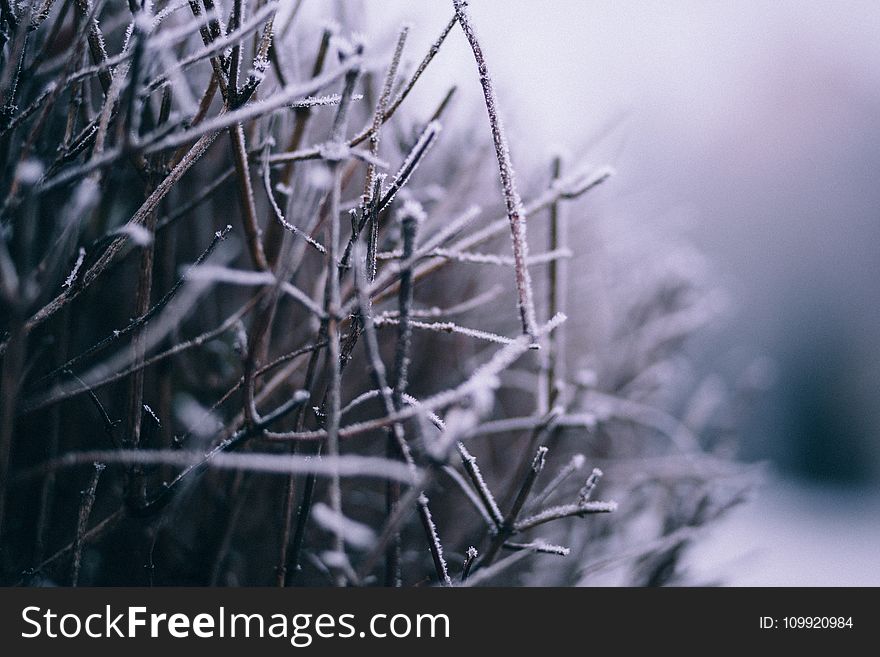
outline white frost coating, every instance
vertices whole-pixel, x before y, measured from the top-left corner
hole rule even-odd
[[[443,333],[453,333],[467,336],[493,343],[506,345],[511,344],[515,340],[490,332],[461,326],[452,322],[432,322],[410,321],[411,328]],[[380,316],[374,319],[375,327],[379,327],[391,325],[395,326],[399,325],[399,319],[395,317]]]
[[[349,71],[361,65],[362,59],[355,55],[338,68],[311,79],[301,84],[292,84],[278,90],[266,98],[206,120],[189,130],[173,134],[147,146],[145,152],[150,153],[188,143],[204,135],[217,132],[239,123],[244,123],[266,115],[320,89],[342,77]]]
[[[463,0],[453,0],[458,20],[469,42],[477,64],[499,168],[499,172],[512,236],[519,310],[524,333],[534,339],[537,328],[530,273],[527,268],[528,248],[526,236],[526,216],[522,201],[516,188],[515,177],[502,120],[497,110],[497,98],[483,53],[467,11],[467,2]]]
[[[517,531],[525,531],[532,528],[558,519],[589,514],[602,513],[612,513],[618,510],[618,504],[613,501],[588,501],[575,504],[560,505],[548,508],[516,524]]]
[[[320,24],[322,30],[328,33],[332,36],[339,34],[342,30],[342,27],[339,22],[333,19],[328,18]]]
[[[318,503],[313,506],[312,516],[317,524],[329,532],[343,536],[345,542],[355,549],[368,550],[375,544],[376,534],[370,527],[336,512],[324,503]]]
[[[436,526],[428,508],[428,499],[423,492],[418,499],[418,503],[424,510],[424,520],[430,532],[432,540],[431,542],[436,550],[436,557],[438,561],[444,582],[447,586],[451,586],[451,581],[448,572],[447,564],[443,554],[442,544],[439,538]]]
[[[469,379],[457,386],[421,400],[420,406],[404,408],[379,420],[368,420],[348,425],[340,429],[340,437],[347,437],[413,417],[426,410],[436,410],[447,407],[464,399],[485,398],[490,408],[494,398],[493,391],[500,385],[498,375],[529,350],[530,340],[529,336],[521,335],[514,341],[498,350],[491,359],[476,369]],[[311,431],[279,433],[266,432],[265,437],[271,440],[307,440],[325,438],[327,430],[319,429]],[[567,319],[563,313],[557,313],[551,320],[539,327],[537,338],[559,327]],[[446,417],[447,433],[454,435],[458,432],[464,433],[462,427],[456,426],[454,430],[451,418],[457,409],[452,409]],[[474,417],[474,411],[468,410],[463,413],[470,417]]]
[[[570,553],[570,549],[566,547],[552,544],[541,541],[536,541],[536,550],[543,552],[557,554],[561,556],[568,556]]]
[[[341,98],[339,94],[334,93],[318,96],[309,96],[303,99],[295,100],[288,106],[292,108],[299,108],[334,105],[338,104]]]
[[[528,543],[507,543],[506,545],[514,549],[523,550],[531,552],[549,554],[554,554],[560,556],[568,556],[570,552],[569,548],[562,546],[549,543],[541,539]]]
[[[83,263],[86,252],[84,248],[80,247],[76,261],[72,270],[62,285],[63,288],[68,288],[72,286],[76,279],[76,277]]]
[[[600,479],[604,473],[598,468],[594,468],[587,480],[584,486],[580,491],[578,497],[578,502],[583,504],[589,501]]]
[[[160,421],[158,417],[151,407],[147,404],[142,404],[143,408],[152,418],[158,426],[162,426]]]
[[[364,42],[357,39],[362,35],[352,33],[351,38],[347,38],[339,34],[334,34],[331,38],[330,45],[335,48],[341,60],[343,60],[354,56],[358,44]]]
[[[480,253],[464,251],[459,251],[452,249],[439,248],[428,252],[426,256],[435,256],[468,263],[483,264],[499,266],[515,266],[515,258],[488,253]],[[571,258],[574,254],[568,249],[560,249],[532,256],[527,259],[527,264],[530,266],[542,264],[556,260]]]

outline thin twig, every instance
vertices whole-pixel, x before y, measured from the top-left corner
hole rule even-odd
[[[581,517],[588,514],[605,513],[610,513],[617,510],[617,502],[593,501],[552,507],[516,523],[515,532],[521,532],[552,521],[573,516]]]
[[[487,527],[491,528],[495,526],[495,523],[488,513],[482,500],[474,491],[461,474],[451,466],[442,466],[442,470],[460,489],[484,521]]]
[[[518,492],[496,535],[490,544],[489,548],[481,559],[481,565],[488,567],[492,562],[498,551],[515,530],[517,519],[531,491],[538,476],[543,469],[546,461],[547,447],[541,446],[537,451],[530,467],[526,473]]]
[[[459,441],[457,444],[457,448],[461,457],[464,468],[476,490],[482,503],[482,507],[488,514],[488,516],[496,530],[500,530],[503,523],[503,517],[495,499],[484,479],[475,458],[467,449],[463,443]]]
[[[364,260],[365,250],[359,245],[355,252],[354,262],[356,289],[364,331],[366,349],[370,365],[370,371],[384,404],[386,413],[392,414],[400,408],[404,394],[403,390],[392,389],[388,388],[385,368],[381,358],[374,328],[369,298],[366,293],[367,287],[367,280],[361,264]],[[416,500],[421,521],[425,531],[439,581],[451,586],[443,554],[442,546],[429,507],[427,497],[421,492]],[[402,425],[398,423],[392,425],[389,434],[389,444],[388,453],[390,457],[402,458],[413,473],[413,480],[417,479],[414,461],[404,435]],[[387,539],[388,547],[386,554],[386,585],[399,585],[399,550],[397,543],[399,534],[392,531]],[[400,489],[388,487],[386,510],[388,514],[386,528],[399,513],[400,500]]]
[[[562,467],[550,482],[540,492],[536,494],[526,510],[531,511],[545,503],[560,486],[573,474],[582,468],[587,458],[582,454],[574,454],[566,465]]]
[[[204,263],[214,251],[221,241],[223,241],[231,230],[231,226],[227,226],[222,230],[215,232],[211,242],[182,276],[180,276],[160,300],[121,329],[115,330],[105,338],[42,377],[36,383],[41,383],[51,379],[61,372],[72,369],[86,358],[100,351],[136,330],[144,326],[167,306],[186,282],[188,274]]]
[[[312,113],[311,106],[297,108],[295,112],[294,127],[287,145],[287,151],[294,151],[299,148],[305,135]],[[270,221],[265,231],[264,246],[266,256],[271,266],[276,266],[282,240],[282,233],[277,223]],[[333,32],[326,28],[323,32],[320,44],[311,73],[311,78],[316,78],[322,73],[326,57],[330,46],[330,42]],[[284,186],[290,186],[294,171],[294,162],[286,164],[282,172],[280,183]],[[277,52],[274,41],[270,53],[277,62]],[[286,82],[281,79],[282,85],[287,86]],[[267,157],[266,166],[269,162]]]
[[[110,384],[121,379],[125,378],[137,370],[149,367],[161,361],[190,349],[199,347],[215,339],[232,328],[255,304],[258,297],[248,302],[216,328],[201,334],[189,340],[178,343],[164,351],[149,358],[138,364],[128,366],[124,369],[93,381],[89,378],[89,383],[76,386],[59,386],[59,389],[51,394],[40,396],[33,400],[28,400],[20,411],[21,414],[27,414],[55,404],[78,395]]]
[[[32,316],[25,324],[25,330],[29,332],[41,324],[77,297],[95,281],[105,270],[127,241],[124,235],[114,240],[91,267],[83,273],[78,286],[66,289]],[[183,176],[207,151],[216,137],[216,133],[211,133],[200,138],[181,161],[155,189],[127,223],[136,226],[143,224],[170,190]]]
[[[607,166],[597,170],[577,171],[551,186],[536,198],[525,204],[525,215],[531,216],[547,207],[560,198],[574,198],[591,190],[609,178],[615,172]],[[462,238],[450,247],[451,251],[462,252],[470,250],[509,230],[510,223],[506,216],[489,223],[471,235]],[[421,280],[447,265],[451,261],[441,258],[437,258],[418,267],[415,273],[415,280]],[[375,288],[384,287],[381,293],[375,295],[377,302],[396,292],[396,287],[391,285],[392,277],[379,277]],[[473,218],[479,214],[480,207],[470,209]]]
[[[517,189],[507,141],[503,125],[497,109],[497,100],[493,85],[481,47],[469,17],[466,0],[453,0],[457,18],[471,46],[478,69],[497,158],[504,197],[511,231],[516,273],[516,283],[520,316],[524,333],[534,339],[536,332],[536,318],[531,280],[527,266],[528,250],[526,235],[526,213]]]
[[[73,545],[73,554],[71,572],[71,587],[77,587],[80,573],[82,551],[84,543],[83,539],[95,500],[97,486],[102,472],[107,465],[99,462],[93,462],[94,470],[89,485],[82,493],[82,498],[79,511],[75,539]]]
[[[393,84],[396,77],[400,61],[409,31],[408,26],[404,26],[400,31],[393,55],[385,75],[381,92],[373,116],[373,120],[369,136],[370,152],[374,157],[378,157],[381,129],[390,98]],[[364,194],[369,194],[372,189],[375,170],[372,164],[367,169]]]
[[[420,513],[419,514],[424,530],[430,536],[429,547],[432,557],[437,575],[440,583],[446,586],[452,586],[452,583],[442,549],[442,545],[438,536],[436,526],[431,515],[428,505],[429,499],[422,492],[417,501]]]
[[[419,407],[408,407],[384,417],[353,424],[340,428],[337,435],[341,438],[351,437],[409,419],[426,410],[436,410],[447,407],[486,388],[497,385],[497,376],[524,353],[530,349],[531,344],[527,336],[521,336],[498,351],[488,362],[477,368],[471,376],[462,384],[422,400]],[[264,436],[268,441],[306,441],[323,440],[328,436],[325,430],[280,433],[266,432]],[[538,329],[538,337],[555,328],[565,321],[565,316],[560,314]]]
[[[326,259],[327,287],[325,306],[327,332],[329,377],[327,405],[326,441],[328,456],[335,460],[339,454],[339,433],[341,413],[341,382],[340,339],[338,322],[341,306],[338,255],[340,239],[340,222],[341,170],[339,160],[328,163],[328,169],[333,180],[327,211],[325,244],[327,249]],[[343,93],[330,135],[330,143],[341,144],[344,137],[351,97],[360,72],[356,66],[349,69],[346,75]],[[331,509],[338,515],[342,515],[342,499],[339,477],[335,474],[331,477],[330,490]],[[344,538],[341,527],[337,527],[334,540],[334,552],[344,554]],[[344,585],[342,575],[338,574],[336,580],[337,585]]]
[[[384,192],[378,206],[378,211],[381,212],[389,206],[398,192],[409,180],[435,141],[441,129],[439,121],[431,121],[422,132],[400,167],[388,189]]]
[[[457,17],[453,16],[438,38],[432,45],[428,52],[407,83],[390,104],[384,114],[382,120],[383,124],[389,120],[412,90],[419,79],[438,52],[443,43],[457,21]],[[320,147],[313,147],[305,150],[274,155],[269,159],[273,163],[320,158]],[[353,147],[368,139],[372,131],[373,127],[372,122],[354,137],[348,140],[347,145]]]
[[[489,581],[534,553],[529,550],[519,550],[508,556],[485,568],[481,569],[469,576],[468,580],[461,585],[463,586],[474,587]]]
[[[579,492],[578,497],[578,503],[586,503],[590,500],[599,480],[603,476],[603,472],[598,468],[594,468],[592,471],[585,484]]]
[[[461,582],[463,583],[468,579],[472,567],[478,555],[478,551],[474,546],[470,546],[467,550],[465,560],[463,564],[461,576]]]
[[[269,270],[269,265],[262,247],[262,236],[257,217],[256,204],[249,169],[245,134],[241,123],[237,123],[229,128],[229,133],[238,182],[243,221],[247,244],[253,265],[259,270]]]
[[[561,556],[567,556],[571,553],[569,548],[548,543],[542,540],[538,540],[529,543],[505,542],[503,546],[504,549],[517,551],[524,550],[541,554],[549,554]]]
[[[489,332],[461,326],[452,322],[424,322],[411,320],[409,323],[409,329],[417,329],[443,333],[451,333],[468,336],[489,342],[499,344],[509,344],[514,341],[512,339]],[[396,317],[383,317],[377,319],[375,323],[377,328],[385,326],[400,326],[401,320]]]
[[[50,471],[76,467],[98,460],[106,465],[113,464],[129,465],[135,463],[146,465],[166,464],[184,469],[168,486],[176,489],[180,481],[187,480],[209,468],[221,470],[239,470],[274,474],[303,473],[311,472],[323,477],[333,478],[336,472],[345,477],[368,477],[382,480],[390,478],[405,482],[412,482],[412,470],[403,464],[378,457],[351,455],[318,459],[294,455],[285,455],[270,453],[225,453],[230,448],[224,444],[207,455],[183,450],[95,450],[70,452],[36,467],[25,470],[16,476],[15,482],[25,482]],[[170,501],[170,495],[163,491],[144,509],[134,510],[134,515],[146,515],[156,511]],[[282,410],[290,411],[289,405]]]
[[[20,320],[13,319],[11,334],[0,372],[0,422],[0,541],[5,540],[4,523],[11,456],[15,429],[16,407],[19,395],[20,381],[25,359],[27,337]]]
[[[544,377],[544,390],[541,394],[546,394],[545,411],[555,405],[564,385],[565,377],[565,368],[564,339],[560,331],[548,339],[548,348],[542,359],[542,373]],[[568,289],[567,282],[568,268],[564,262],[552,260],[548,269],[548,316],[552,316],[563,310]],[[567,226],[557,201],[550,205],[550,214],[548,248],[551,252],[558,250],[567,250]],[[552,184],[557,184],[561,176],[562,166],[561,157],[554,158],[552,169]]]

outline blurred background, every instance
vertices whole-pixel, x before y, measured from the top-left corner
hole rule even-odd
[[[767,479],[750,502],[734,511],[690,554],[692,572],[703,579],[737,585],[879,585],[880,575],[875,547],[880,539],[880,406],[876,405],[880,372],[880,188],[876,181],[880,152],[876,119],[880,112],[880,4],[869,1],[630,2],[478,0],[470,7],[494,75],[518,169],[542,169],[555,152],[615,167],[618,175],[591,200],[587,230],[579,220],[571,225],[575,258],[572,270],[588,269],[591,230],[679,231],[695,244],[727,297],[725,320],[690,344],[696,363],[729,384],[746,376],[756,393],[737,419],[742,429],[739,458],[770,463]],[[412,23],[412,57],[430,43],[452,14],[451,3],[366,0],[336,3],[340,21],[366,8],[374,38],[386,36],[389,50],[402,20]],[[432,66],[436,84],[422,89],[424,107],[433,107],[444,76],[460,85],[458,103],[464,120],[482,100],[472,57],[462,34],[456,29]]]

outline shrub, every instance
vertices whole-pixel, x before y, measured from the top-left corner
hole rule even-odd
[[[404,27],[389,58],[337,26],[318,27],[299,14],[300,3],[200,0],[156,2],[2,2],[2,241],[2,406],[0,410],[0,540],[4,578],[25,583],[96,584],[573,584],[623,567],[623,584],[661,584],[679,578],[679,559],[696,531],[736,502],[746,488],[739,469],[713,452],[712,408],[676,419],[676,412],[706,401],[712,386],[690,396],[680,377],[688,368],[681,346],[717,309],[703,273],[688,267],[680,243],[643,239],[614,251],[625,231],[606,241],[580,230],[569,240],[566,214],[583,212],[583,200],[613,172],[554,160],[536,193],[522,202],[485,57],[462,0],[432,48],[408,75],[400,67],[408,33]],[[430,63],[454,28],[468,36],[488,112],[470,122],[481,131],[442,129],[456,90],[440,90],[433,115],[406,114],[408,93],[417,83],[430,85]],[[608,266],[606,281],[570,273],[567,261],[585,244]],[[312,72],[295,74],[291,52]],[[477,133],[495,153],[471,146]],[[592,313],[606,307],[602,331]]]

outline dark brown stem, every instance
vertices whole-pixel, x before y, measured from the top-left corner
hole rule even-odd
[[[489,548],[480,561],[482,567],[486,567],[490,565],[505,542],[516,529],[516,521],[531,491],[538,476],[543,469],[546,461],[547,448],[542,445],[538,450],[513,502],[498,532],[491,542]]]
[[[135,318],[145,315],[150,308],[155,252],[155,228],[158,216],[158,206],[147,217],[144,223],[148,236],[148,243],[141,250],[135,306]],[[138,367],[132,374],[129,384],[127,422],[125,441],[127,447],[134,449],[140,448],[143,408],[144,368]],[[128,471],[127,492],[128,503],[136,506],[142,504],[146,494],[142,467],[135,465]],[[138,366],[143,363],[145,356],[142,328],[134,330],[131,346],[134,366]]]
[[[75,539],[73,545],[73,554],[71,572],[71,586],[75,588],[78,584],[81,564],[81,559],[84,542],[84,537],[96,496],[96,491],[101,474],[106,466],[101,463],[94,463],[94,470],[88,486],[83,492],[79,512]]]
[[[6,352],[3,357],[2,370],[0,370],[0,551],[4,540],[4,523],[9,475],[15,426],[16,410],[22,371],[24,366],[27,338],[21,320],[14,321],[10,331],[11,335]]]
[[[249,170],[246,141],[242,124],[235,124],[229,131],[239,188],[240,200],[243,216],[243,223],[248,247],[253,265],[259,270],[269,270],[269,265],[263,250],[261,231],[259,225],[253,188]]]

